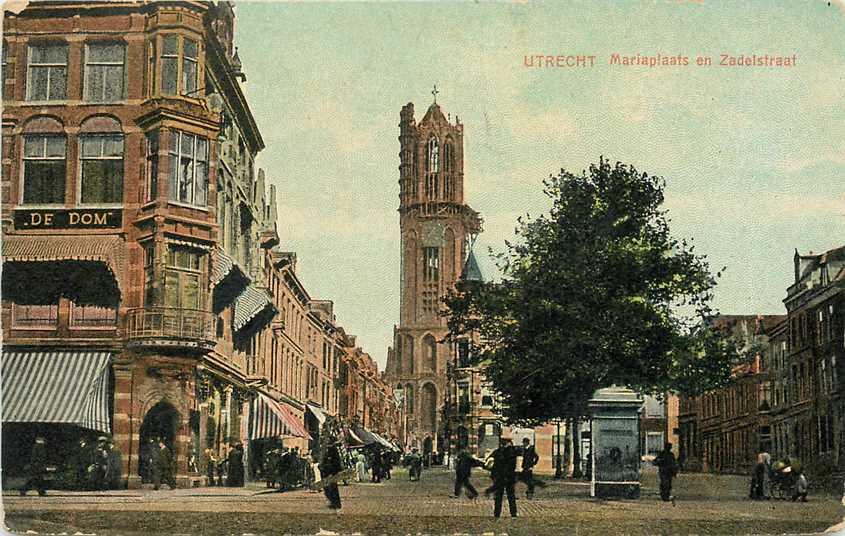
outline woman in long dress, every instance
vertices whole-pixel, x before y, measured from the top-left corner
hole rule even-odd
[[[359,482],[364,482],[367,477],[366,463],[366,459],[363,453],[359,453],[357,459],[356,466],[356,480]]]

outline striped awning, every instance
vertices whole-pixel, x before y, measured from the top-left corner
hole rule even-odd
[[[231,275],[236,275],[244,281],[244,285],[249,284],[249,277],[243,271],[239,265],[220,247],[216,247],[212,253],[212,287],[217,287],[225,279]]]
[[[303,423],[282,404],[259,392],[258,397],[251,402],[250,413],[251,426],[250,435],[251,439],[271,438],[285,436],[290,436],[311,439]]]
[[[241,293],[235,301],[234,308],[234,316],[233,325],[234,331],[239,331],[244,328],[247,324],[262,312],[268,309],[275,310],[271,297],[266,289],[254,285],[250,285]]]
[[[319,423],[321,425],[325,423],[327,417],[324,411],[319,407],[315,405],[308,403],[306,408],[315,416]]]
[[[22,422],[55,423],[73,424],[92,430],[110,433],[109,418],[109,368],[111,353],[97,352],[60,350],[56,351],[3,351],[2,356],[2,419],[3,423]]]
[[[373,432],[372,435],[374,436],[378,443],[387,448],[393,450],[395,447],[388,441],[384,438],[378,434]]]
[[[126,270],[127,261],[126,243],[121,237],[110,235],[4,235],[2,239],[2,256],[4,262],[40,262],[76,260],[101,262],[105,264],[114,275],[119,287],[123,288],[121,279]]]

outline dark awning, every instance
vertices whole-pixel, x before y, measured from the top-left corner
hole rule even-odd
[[[234,306],[234,316],[233,325],[234,331],[240,331],[255,318],[264,311],[272,311],[274,314],[276,310],[272,302],[272,298],[267,290],[258,286],[250,285],[237,297]]]
[[[92,261],[104,263],[114,275],[119,287],[124,288],[122,278],[126,270],[126,243],[121,237],[110,235],[85,236],[71,235],[4,235],[2,242],[2,256],[4,262],[38,262],[61,261]]]
[[[19,422],[60,423],[73,424],[93,430],[110,433],[109,418],[109,373],[110,353],[99,352],[59,350],[55,351],[4,351],[2,355],[2,422]]]

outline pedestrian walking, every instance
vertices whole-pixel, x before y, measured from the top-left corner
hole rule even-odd
[[[503,495],[507,495],[509,510],[511,517],[517,517],[517,503],[515,494],[516,472],[516,463],[519,452],[513,445],[510,437],[501,437],[499,447],[493,451],[491,455],[492,461],[491,476],[493,480],[493,485],[485,490],[485,496],[494,493],[494,517],[499,518],[501,514]]]
[[[421,476],[423,461],[416,447],[413,447],[411,453],[406,458],[406,464],[409,468],[409,481],[419,481]]]
[[[29,489],[35,488],[40,496],[46,496],[46,486],[45,477],[47,469],[47,455],[46,440],[41,436],[37,436],[34,441],[28,466],[28,478],[24,485],[20,488],[20,495],[25,496]]]
[[[356,480],[359,482],[364,482],[366,478],[366,472],[367,474],[366,465],[366,459],[363,453],[359,453],[357,457],[357,461],[355,465],[356,473]]]
[[[334,441],[325,448],[319,467],[322,476],[327,482],[324,488],[324,493],[329,502],[329,508],[336,510],[341,509],[341,500],[338,487],[335,476],[339,474],[343,469],[340,457],[339,448],[340,441]]]
[[[658,473],[660,484],[660,494],[663,501],[674,501],[674,497],[671,495],[672,483],[672,479],[677,475],[678,467],[674,454],[672,452],[672,444],[667,442],[664,447],[664,450],[660,452],[654,460],[652,464],[658,467]]]
[[[474,499],[478,496],[478,492],[470,482],[471,472],[473,467],[483,467],[484,463],[480,460],[473,457],[469,452],[464,449],[460,449],[455,458],[454,463],[456,476],[453,497],[457,499],[465,488],[468,499]]]
[[[521,474],[521,479],[527,486],[526,498],[530,500],[533,498],[535,486],[546,487],[546,483],[541,480],[535,478],[533,474],[533,468],[539,461],[539,456],[536,452],[535,446],[531,445],[529,438],[523,438]]]
[[[373,451],[372,468],[372,473],[371,482],[376,483],[380,483],[381,481],[383,468],[382,467],[383,462],[381,452],[377,446]]]
[[[766,453],[760,453],[757,458],[757,462],[753,470],[751,482],[750,498],[753,500],[763,500],[770,499],[771,493],[770,456]]]

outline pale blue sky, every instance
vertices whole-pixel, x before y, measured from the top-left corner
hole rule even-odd
[[[728,314],[781,313],[785,289],[791,283],[793,250],[820,252],[843,244],[845,229],[845,20],[840,2],[725,2],[668,0],[647,2],[499,3],[305,3],[237,2],[236,40],[249,82],[243,86],[267,146],[258,161],[278,190],[281,248],[298,252],[298,273],[313,297],[334,300],[339,321],[382,366],[399,315],[398,126],[400,107],[414,101],[419,121],[431,102],[431,85],[437,83],[442,110],[465,123],[465,169],[467,201],[485,217],[485,231],[475,247],[487,278],[497,275],[486,248],[502,249],[518,215],[543,213],[549,206],[541,191],[541,180],[562,167],[578,172],[603,155],[667,179],[666,203],[676,237],[695,238],[697,252],[709,255],[714,269],[728,268],[716,292],[716,306]],[[610,66],[613,53],[650,55],[711,55],[717,64],[721,53],[798,55],[796,68],[663,67],[659,68]],[[528,68],[522,64],[525,54],[591,54],[598,57],[592,69]]]

